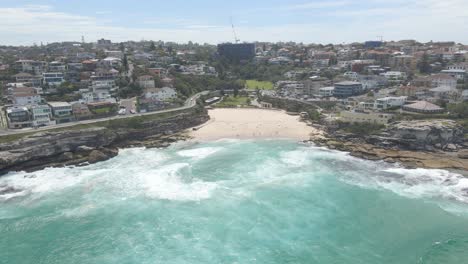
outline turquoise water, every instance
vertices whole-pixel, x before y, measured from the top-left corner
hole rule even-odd
[[[0,263],[285,263],[468,263],[468,181],[459,175],[440,170],[408,170],[384,163],[359,160],[342,153],[286,141],[271,140],[257,141],[222,140],[216,142],[195,144],[189,143],[178,144],[164,150],[127,149],[111,160],[85,167],[48,169],[32,173],[12,173],[0,179],[0,188],[13,187],[24,191],[0,196]]]

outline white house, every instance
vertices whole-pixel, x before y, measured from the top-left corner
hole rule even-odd
[[[435,74],[428,77],[431,82],[432,86],[436,87],[445,86],[449,87],[456,88],[457,84],[457,79],[447,74]]]
[[[358,74],[356,72],[348,71],[349,72],[345,72],[343,75],[344,77],[349,78],[353,80],[356,80],[358,78]]]
[[[329,97],[333,96],[334,91],[334,87],[332,85],[331,87],[327,87],[319,88],[319,96],[322,97]]]
[[[43,73],[43,80],[44,84],[48,84],[50,86],[57,86],[61,85],[64,81],[64,74],[61,72],[50,72],[48,73]]]
[[[47,105],[35,105],[30,108],[32,114],[33,122],[33,126],[38,127],[38,126],[42,126],[55,125],[56,123],[55,121],[51,120],[52,114],[51,108]]]
[[[385,110],[389,108],[395,107],[399,107],[403,106],[406,102],[407,100],[407,96],[402,96],[398,97],[387,97],[376,99],[375,104],[375,108],[381,110]]]
[[[177,97],[177,92],[172,88],[168,87],[165,87],[161,88],[151,88],[145,89],[144,94],[145,98],[148,99],[157,99],[163,101],[167,100],[174,99]]]
[[[149,75],[144,75],[139,77],[138,77],[137,81],[139,86],[143,88],[144,89],[148,89],[155,88],[155,81],[153,77]]]
[[[466,75],[466,70],[460,69],[450,69],[448,70],[442,70],[441,73],[447,74],[451,76],[456,78],[458,80],[464,80]]]
[[[28,87],[22,87],[18,88],[15,88],[12,93],[12,100],[14,105],[22,105],[20,106],[26,105],[30,105],[37,104],[41,103],[41,97],[34,88]]]
[[[381,73],[380,75],[388,79],[386,80],[393,81],[402,81],[406,79],[406,73],[398,71],[388,71],[390,72]]]

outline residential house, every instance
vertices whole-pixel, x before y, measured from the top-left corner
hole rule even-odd
[[[92,71],[96,70],[97,66],[98,60],[84,60],[86,61],[82,61],[83,69],[85,71]]]
[[[399,55],[392,57],[390,60],[390,64],[391,68],[398,71],[407,72],[414,71],[416,68],[416,61],[414,57],[410,55]]]
[[[464,80],[466,76],[466,70],[458,69],[449,69],[447,70],[442,70],[441,73],[450,75],[450,76],[454,77],[458,80]]]
[[[426,93],[430,88],[431,87],[415,86],[410,85],[406,86],[400,86],[397,91],[397,95],[400,96],[414,97],[420,95],[426,94]]]
[[[27,107],[23,106],[14,106],[12,107],[8,107],[6,110],[6,115],[8,123],[8,128],[15,129],[30,127],[32,126],[32,122],[30,113]]]
[[[319,96],[322,97],[331,97],[333,96],[335,87],[331,86],[332,87],[325,87],[319,88]]]
[[[340,120],[351,123],[364,123],[381,124],[385,125],[386,124],[393,118],[392,114],[376,112],[361,110],[354,110],[352,111],[342,111],[340,114]]]
[[[36,75],[41,75],[44,71],[46,67],[46,62],[41,61],[27,60],[20,60],[15,62],[15,67],[17,71],[22,72],[27,72]]]
[[[357,80],[358,76],[358,73],[350,71],[346,72],[342,75],[346,78],[353,80]]]
[[[40,95],[38,94],[37,93],[36,89],[29,87],[21,87],[19,88],[15,88],[12,92],[12,101],[14,105],[18,105],[20,106],[37,104],[41,103],[42,99]]]
[[[448,87],[456,88],[457,84],[457,79],[447,74],[435,74],[428,77],[429,81],[430,80],[433,87],[445,86]]]
[[[97,64],[99,64],[104,67],[119,68],[122,66],[122,60],[119,58],[112,57],[108,57],[102,60]]]
[[[449,65],[447,67],[448,70],[466,70],[464,71],[468,70],[468,63],[459,63],[455,64]]]
[[[86,60],[95,59],[96,57],[96,53],[86,52],[79,52],[76,54],[76,58],[79,60]]]
[[[407,101],[407,97],[405,96],[402,96],[398,97],[387,97],[376,99],[375,104],[375,108],[379,110],[386,110],[390,108],[399,107],[403,106],[406,102]]]
[[[406,80],[407,76],[405,72],[395,71],[387,71],[389,72],[381,73],[380,75],[385,77],[390,83],[400,83]]]
[[[426,114],[431,114],[440,113],[444,112],[444,109],[434,104],[430,103],[426,101],[418,101],[411,104],[405,105],[401,108],[405,111],[408,112]]]
[[[88,119],[89,118],[93,115],[89,109],[88,105],[84,103],[77,102],[72,104],[72,109],[74,117],[78,120]]]
[[[65,81],[64,78],[64,73],[60,72],[51,72],[47,73],[43,73],[43,83],[53,87],[58,86],[59,86]]]
[[[168,103],[160,100],[156,98],[152,97],[148,98],[143,97],[138,100],[139,111],[144,113],[145,112],[149,112],[161,110],[167,107],[168,105]]]
[[[337,97],[348,97],[357,95],[362,94],[363,91],[362,84],[358,82],[346,81],[334,84],[334,91],[333,95]]]
[[[22,72],[12,76],[15,77],[17,83],[30,83],[31,85],[32,86],[37,87],[41,86],[42,82],[42,78],[38,76],[35,76],[29,73]]]
[[[148,75],[144,75],[139,77],[138,76],[137,81],[138,85],[144,89],[148,89],[155,88],[155,81],[153,77],[154,76]]]
[[[362,84],[363,88],[363,90],[370,90],[380,88],[385,86],[389,83],[388,82],[387,78],[377,75],[358,75],[356,80]]]
[[[57,61],[52,61],[54,62],[50,62],[48,66],[48,71],[51,72],[59,72],[63,73],[66,72],[67,68],[67,65],[64,63]]]
[[[161,88],[148,88],[144,90],[144,97],[147,99],[151,99],[149,98],[156,99],[162,101],[164,101],[177,98],[177,92],[172,88],[168,87],[165,87]]]
[[[50,106],[46,105],[35,105],[30,107],[30,108],[32,115],[32,123],[34,127],[45,126],[54,125],[56,124],[55,120],[52,120],[52,112]]]
[[[107,57],[111,57],[116,58],[123,59],[123,52],[119,50],[105,50],[104,52]]]
[[[52,113],[54,118],[58,124],[63,123],[70,122],[74,120],[73,111],[71,104],[66,102],[50,102],[47,104],[51,107]]]
[[[455,99],[459,98],[459,92],[456,88],[445,86],[438,86],[440,87],[436,87],[429,90],[430,95],[435,98],[437,99],[448,100],[457,100]]]
[[[468,101],[468,90],[463,90],[461,96],[462,100],[464,101]]]

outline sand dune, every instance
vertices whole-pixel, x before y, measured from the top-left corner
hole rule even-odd
[[[320,134],[320,131],[307,125],[299,120],[299,116],[295,116],[289,115],[283,111],[276,110],[256,109],[214,109],[209,111],[211,120],[197,130],[192,132],[192,136],[196,139],[203,140],[213,140],[227,138],[252,139],[257,138],[285,138],[301,140],[308,140],[312,134]]]

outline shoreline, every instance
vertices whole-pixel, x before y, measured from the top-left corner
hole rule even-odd
[[[152,128],[152,133],[140,132],[124,133],[120,131],[110,132],[103,128],[97,129],[52,133],[42,133],[9,145],[2,144],[2,154],[4,164],[0,176],[12,171],[34,171],[43,169],[47,167],[59,167],[90,164],[106,160],[116,156],[119,149],[139,147],[152,148],[164,148],[176,142],[189,141],[197,143],[227,139],[242,140],[294,140],[299,143],[303,143],[345,152],[352,156],[363,159],[376,161],[380,160],[390,163],[397,163],[407,168],[420,168],[449,170],[468,177],[468,157],[457,156],[457,153],[441,152],[414,151],[402,149],[386,149],[363,142],[352,142],[337,138],[327,133],[325,127],[301,120],[299,116],[289,114],[282,110],[274,109],[240,108],[217,108],[199,116],[195,120],[184,117],[178,120],[184,123],[159,123],[157,128]],[[34,153],[40,154],[40,158],[34,158]],[[62,142],[59,146],[56,141]],[[43,148],[48,149],[45,153]]]
[[[298,116],[292,116],[288,114],[283,110],[274,109],[230,108],[218,108],[209,111],[210,119],[209,121],[189,132],[190,137],[197,142],[202,142],[225,139],[292,139],[300,142],[312,144],[334,150],[346,152],[352,156],[366,160],[377,161],[381,160],[393,164],[397,163],[406,168],[419,168],[448,170],[462,175],[468,178],[468,159],[459,158],[456,154],[445,152],[437,152],[417,151],[401,149],[386,149],[366,143],[354,143],[347,141],[343,141],[328,134],[323,127],[300,120]],[[281,126],[277,127],[269,125],[270,122],[282,122]],[[259,128],[265,129],[263,133],[254,131]],[[272,114],[269,118],[263,119],[268,113]]]
[[[206,141],[230,138],[231,139],[274,139],[279,138],[303,141],[309,140],[311,136],[316,136],[322,134],[321,131],[300,121],[300,117],[295,115],[291,115],[282,110],[270,109],[244,108],[216,108],[209,111],[210,120],[204,124],[193,129],[190,134],[195,140]]]

